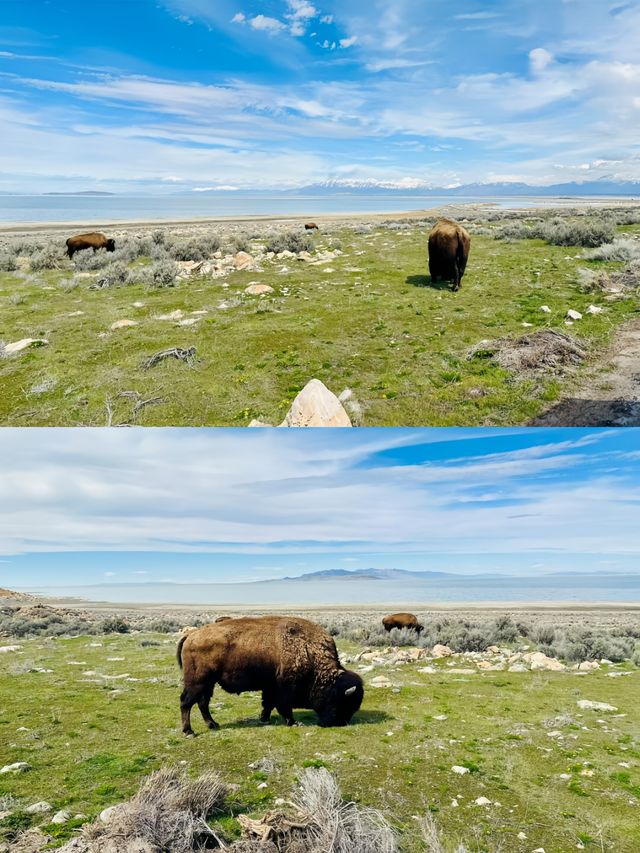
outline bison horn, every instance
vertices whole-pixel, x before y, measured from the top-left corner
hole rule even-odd
[[[356,686],[354,685],[346,690],[345,693],[346,696],[352,695],[356,690]]]

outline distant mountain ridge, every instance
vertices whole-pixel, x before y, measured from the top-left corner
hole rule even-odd
[[[370,180],[331,179],[289,190],[288,193],[307,193],[313,195],[358,194],[371,194],[459,196],[586,196],[604,196],[613,195],[640,196],[640,181],[622,181],[609,177],[589,181],[560,183],[542,186],[529,184],[522,182],[479,182],[441,187],[417,180],[397,182]]]
[[[319,580],[347,579],[352,580],[425,580],[436,578],[442,578],[459,577],[454,573],[431,571],[425,571],[421,572],[397,569],[382,569],[371,568],[367,569],[335,569],[321,570],[294,577],[274,578],[269,582],[280,581],[299,581],[303,582]],[[483,575],[483,577],[495,577],[500,575]]]

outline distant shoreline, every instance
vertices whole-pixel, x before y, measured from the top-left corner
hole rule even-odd
[[[495,611],[506,611],[529,612],[533,611],[620,612],[640,612],[640,602],[538,601],[500,601],[420,602],[388,602],[355,604],[347,603],[336,603],[332,604],[304,602],[294,604],[290,602],[254,604],[238,603],[214,603],[128,602],[114,602],[84,599],[77,597],[59,597],[47,595],[32,595],[37,602],[48,606],[97,611],[111,611],[130,610],[142,612],[164,612],[169,611],[191,613],[214,609],[220,613],[245,613],[285,611],[314,612],[388,612],[392,610],[425,611],[448,613],[460,611],[478,612]]]
[[[313,201],[320,202],[324,199],[309,198],[309,209],[305,212],[280,213],[276,212],[244,214],[219,214],[147,217],[78,217],[68,220],[32,220],[0,219],[0,234],[22,233],[55,232],[86,228],[107,229],[129,229],[134,228],[202,226],[213,224],[289,223],[296,224],[311,220],[316,221],[322,228],[322,223],[330,224],[360,222],[374,222],[384,219],[417,219],[436,216],[445,208],[465,209],[474,216],[484,209],[502,206],[505,210],[542,209],[592,207],[634,206],[640,204],[639,198],[618,196],[608,197],[564,197],[506,196],[502,198],[456,200],[455,196],[434,207],[415,208],[407,210],[392,209],[330,212],[314,212]],[[0,212],[3,201],[0,197]],[[83,196],[84,201],[92,197]]]

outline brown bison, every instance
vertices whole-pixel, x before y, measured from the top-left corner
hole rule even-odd
[[[92,248],[94,253],[99,249],[105,248],[107,252],[113,252],[115,249],[115,240],[107,237],[103,234],[99,232],[92,232],[84,234],[78,235],[71,237],[66,240],[67,252],[69,258],[73,258],[74,253],[83,250]]]
[[[418,622],[417,618],[414,614],[408,613],[397,613],[387,616],[382,619],[382,623],[387,632],[395,628],[401,629],[405,628],[413,630],[419,634],[424,630],[424,626]]]
[[[334,640],[324,628],[305,619],[294,617],[266,616],[262,617],[242,617],[204,626],[180,639],[177,650],[178,663],[183,670],[184,686],[180,700],[183,733],[192,735],[190,716],[192,706],[197,703],[206,725],[213,730],[219,727],[210,714],[209,705],[216,682],[225,691],[236,694],[248,691],[262,691],[262,722],[268,723],[274,706],[290,727],[294,723],[293,708],[310,708],[316,712],[321,726],[346,725],[361,705],[364,691],[362,679],[355,673],[344,669],[340,663]]]
[[[305,230],[319,230],[319,229],[318,225],[314,222],[309,222],[304,225]]]
[[[447,219],[441,219],[434,226],[430,232],[428,241],[429,271],[433,282],[439,278],[453,282],[453,291],[459,290],[467,262],[470,248],[470,237],[466,230],[454,221]]]

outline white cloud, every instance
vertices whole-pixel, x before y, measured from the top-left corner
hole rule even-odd
[[[249,23],[252,28],[260,31],[265,31],[269,33],[275,33],[285,29],[286,27],[282,22],[274,18],[260,14],[250,19],[249,18]]]
[[[543,48],[537,48],[530,51],[529,56],[530,64],[533,72],[538,73],[543,71],[553,62],[553,56],[550,52]]]
[[[352,36],[352,37],[340,39],[339,43],[341,48],[348,48],[354,45],[358,40],[358,36]]]
[[[246,21],[246,17],[244,13],[240,12],[236,13],[232,19],[231,18],[232,23],[245,23]]]

